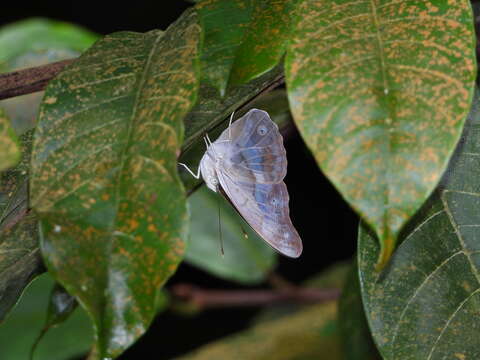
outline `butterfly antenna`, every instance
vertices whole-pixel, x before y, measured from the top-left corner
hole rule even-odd
[[[220,248],[222,257],[224,257],[224,247],[222,234],[221,221],[221,213],[220,200],[220,196],[217,196],[218,210],[218,223],[220,242]]]
[[[206,140],[207,138],[206,142],[207,140],[209,144],[208,146],[209,148],[212,144],[212,143],[209,137],[208,132],[205,136]],[[218,156],[218,155],[215,150],[215,147],[212,147],[212,149],[216,156]]]
[[[230,117],[229,124],[229,139],[230,141],[232,137],[231,136],[231,126],[233,118],[235,111],[233,111]]]
[[[206,138],[208,141],[210,147],[212,144],[212,143],[209,137],[208,132],[206,135]]]

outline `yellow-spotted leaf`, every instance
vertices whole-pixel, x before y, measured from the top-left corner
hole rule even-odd
[[[290,104],[297,126],[314,155],[320,167],[350,204],[374,230],[380,240],[381,250],[377,264],[381,268],[393,251],[399,232],[408,219],[416,212],[437,184],[459,139],[472,99],[476,69],[475,56],[475,40],[471,7],[469,0],[433,1],[406,0],[402,1],[371,0],[365,1],[326,0],[304,0],[297,9],[297,23],[287,52],[286,63],[286,77]]]
[[[164,32],[154,31],[143,34],[128,32],[115,33],[100,40],[74,63],[49,84],[42,102],[32,158],[31,191],[32,204],[40,219],[41,250],[47,266],[56,279],[87,311],[93,321],[96,335],[92,358],[115,358],[145,332],[156,312],[156,292],[175,270],[183,255],[188,221],[185,193],[177,174],[177,158],[183,139],[183,119],[195,102],[198,88],[198,55],[200,32],[195,11],[188,11]]]
[[[0,108],[0,171],[4,170],[15,165],[19,161],[21,157],[21,152],[19,146],[17,137],[10,123],[10,121],[6,115],[3,109]]]
[[[359,230],[358,259],[360,280],[363,303],[371,331],[384,360],[434,360],[453,359],[464,360],[480,358],[480,325],[478,316],[480,312],[480,244],[479,239],[480,217],[480,102],[477,96],[461,140],[438,187],[430,198],[415,215],[402,232],[400,245],[386,268],[380,274],[372,269],[378,255],[379,247],[370,229],[362,225]]]

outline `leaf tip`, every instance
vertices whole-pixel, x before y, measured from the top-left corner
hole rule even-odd
[[[380,240],[380,253],[375,266],[375,270],[380,273],[385,267],[388,263],[394,251],[395,247],[395,239],[392,235]]]

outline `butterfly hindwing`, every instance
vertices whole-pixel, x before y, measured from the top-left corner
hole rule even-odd
[[[278,251],[285,255],[292,257],[298,257],[302,251],[302,243],[300,238],[289,217],[289,198],[286,186],[283,182],[272,184],[265,184],[241,181],[230,178],[226,173],[219,174],[220,185],[231,202],[240,214],[251,227],[268,243]]]

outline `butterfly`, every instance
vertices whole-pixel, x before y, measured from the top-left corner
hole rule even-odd
[[[230,119],[229,127],[225,129],[217,140],[212,143],[207,135],[204,139],[207,147],[206,151],[201,160],[197,174],[190,170],[187,165],[180,163],[197,179],[202,176],[208,188],[215,192],[223,194],[252,229],[271,246],[284,255],[295,258],[301,254],[303,248],[301,238],[292,223],[289,214],[289,195],[285,184],[283,180],[287,171],[286,151],[283,145],[283,139],[276,124],[271,120],[267,112],[259,109],[251,109],[244,116],[232,123],[233,113]]]

